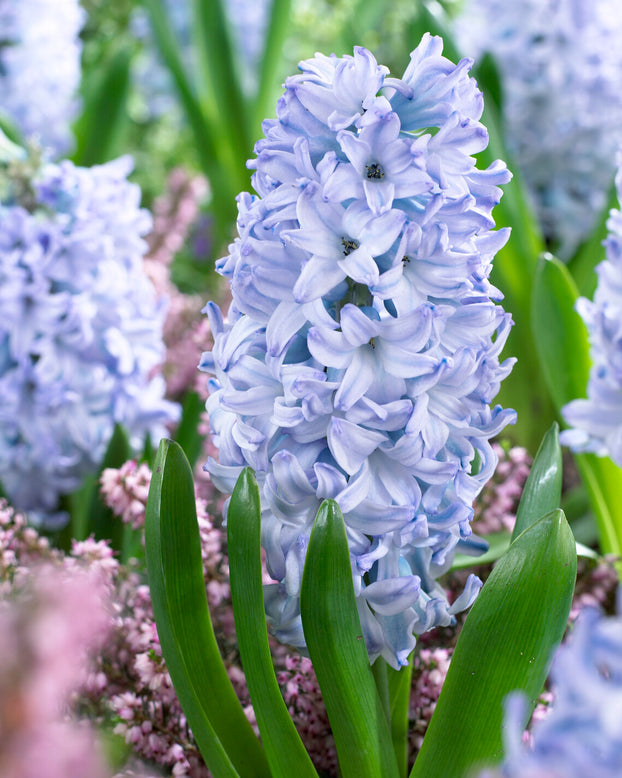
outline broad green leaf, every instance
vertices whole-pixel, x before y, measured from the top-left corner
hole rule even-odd
[[[115,51],[104,64],[94,73],[88,90],[84,97],[85,103],[83,112],[75,127],[77,146],[73,158],[77,165],[89,166],[109,161],[118,154],[123,134],[129,123],[127,105],[130,83],[130,69],[132,54],[130,47],[124,46]]]
[[[205,403],[196,392],[188,392],[184,398],[181,418],[175,434],[175,439],[184,451],[191,467],[194,467],[202,449],[203,444],[203,440],[198,430],[201,415],[205,407]]]
[[[266,753],[274,778],[290,778],[294,764],[297,778],[317,778],[317,773],[294,725],[283,699],[275,674],[268,639],[264,608],[260,536],[260,501],[258,489],[252,471],[246,467],[239,477],[229,505],[227,516],[227,534],[231,590],[238,646],[253,707]]]
[[[532,331],[536,352],[551,395],[558,411],[569,401],[585,395],[590,363],[588,338],[584,323],[574,308],[578,293],[568,269],[558,260],[548,253],[539,258],[535,274],[532,305]]]
[[[344,521],[337,503],[326,499],[320,507],[310,537],[301,587],[301,612],[305,638],[322,693],[335,739],[342,778],[395,778],[399,775],[385,711],[376,688],[358,615]]]
[[[516,521],[512,536],[512,541],[532,524],[544,515],[560,507],[562,487],[562,455],[559,440],[559,426],[555,421],[544,437],[531,467],[530,472],[523,490],[517,512]]]
[[[219,653],[208,609],[196,512],[192,472],[181,448],[171,440],[162,440],[156,457],[147,506],[145,534],[148,576],[156,624],[163,653],[176,692],[203,757],[215,778],[269,778],[270,772],[263,750],[252,729],[236,696]]]
[[[502,701],[511,690],[522,689],[534,707],[542,689],[554,651],[564,632],[571,604],[576,574],[576,557],[574,539],[562,511],[558,510],[547,514],[523,532],[512,544],[493,570],[474,604],[461,632],[440,697],[410,778],[462,778],[477,765],[497,763],[502,757]]]

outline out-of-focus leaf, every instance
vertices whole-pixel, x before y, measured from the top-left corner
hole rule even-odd
[[[594,268],[605,259],[605,250],[602,244],[608,234],[607,225],[611,209],[619,207],[616,186],[612,184],[609,194],[607,204],[590,236],[579,248],[568,264],[569,270],[575,282],[579,294],[592,299],[597,283],[597,276]]]
[[[175,439],[184,451],[192,468],[193,469],[202,450],[203,440],[198,430],[201,415],[206,404],[196,392],[188,392],[184,398],[181,418],[175,434]]]
[[[562,511],[557,509],[533,524],[516,539],[491,573],[474,604],[461,632],[440,697],[410,778],[463,778],[479,764],[495,764],[502,759],[502,701],[511,690],[522,689],[534,707],[545,681],[554,649],[561,640],[570,610],[576,574],[576,556],[574,539]]]
[[[76,141],[76,150],[73,156],[74,162],[79,165],[86,166],[103,163],[115,157],[120,151],[122,134],[128,125],[127,102],[129,92],[132,52],[129,47],[123,46],[113,53],[103,67],[95,72],[89,89],[84,98],[84,108],[82,114],[75,127]]]
[[[86,478],[81,489],[71,496],[72,536],[79,541],[93,534],[96,540],[108,539],[113,551],[120,552],[123,544],[124,524],[106,505],[100,493],[100,478],[103,471],[108,468],[120,468],[131,456],[130,444],[125,431],[118,423],[114,428],[105,454],[99,469],[95,475]]]
[[[559,426],[555,421],[544,437],[531,467],[530,472],[524,487],[518,507],[515,526],[512,535],[512,541],[532,524],[544,515],[560,507],[562,487],[562,455],[559,440]]]
[[[241,189],[248,186],[245,163],[252,150],[252,140],[249,134],[249,120],[236,65],[231,37],[229,33],[223,2],[219,0],[192,0],[195,39],[197,47],[201,77],[197,86],[199,91],[209,88],[209,97],[214,106],[210,116],[211,123],[217,127],[220,154],[227,148],[231,149],[231,160],[230,173]]]
[[[322,693],[335,739],[341,774],[345,778],[397,778],[399,774],[386,714],[376,688],[357,612],[346,532],[342,514],[336,502],[326,499],[322,504],[316,518],[309,542],[301,588],[301,612],[305,638]]]
[[[279,76],[279,71],[283,58],[283,46],[290,24],[291,0],[272,0],[271,10],[259,72],[259,80],[257,93],[254,103],[253,122],[252,126],[253,136],[259,136],[262,121],[268,116],[274,115],[274,108],[272,102],[274,86]]]
[[[283,699],[275,674],[269,645],[265,619],[262,576],[260,534],[260,501],[258,488],[252,472],[249,468],[245,468],[238,479],[227,513],[227,532],[231,590],[237,638],[244,671],[253,707],[273,778],[290,778],[294,764],[297,778],[317,778],[317,773],[296,730]]]
[[[179,445],[169,440],[162,440],[156,457],[147,506],[145,534],[148,576],[156,624],[163,654],[177,694],[191,729],[207,765],[215,778],[269,778],[270,771],[264,752],[251,727],[232,686],[221,658],[208,611],[191,467]]]
[[[239,190],[236,186],[237,176],[237,167],[231,159],[227,165],[222,164],[224,150],[220,148],[213,127],[203,110],[198,98],[195,88],[184,67],[179,54],[177,42],[170,26],[162,0],[141,0],[149,12],[155,39],[159,50],[175,84],[195,139],[195,145],[200,164],[210,183],[212,190],[217,193],[210,204],[215,218],[215,242],[220,241],[227,235],[230,225],[234,223],[236,214],[235,197]]]

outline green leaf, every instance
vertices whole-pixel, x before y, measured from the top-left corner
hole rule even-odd
[[[597,275],[594,268],[605,259],[605,251],[602,244],[608,234],[607,222],[609,218],[610,210],[619,206],[618,201],[617,190],[614,182],[612,182],[606,206],[601,213],[597,224],[589,237],[580,247],[568,263],[568,267],[578,289],[580,295],[592,298],[597,285]]]
[[[200,104],[194,85],[185,69],[180,56],[177,42],[171,28],[162,0],[141,0],[149,13],[153,31],[158,48],[174,82],[194,136],[196,149],[201,166],[210,182],[212,191],[219,193],[210,203],[215,217],[215,233],[214,240],[218,244],[221,239],[227,235],[231,224],[235,221],[236,208],[235,197],[239,190],[235,183],[238,179],[237,165],[231,162],[228,166],[222,164],[223,150],[219,148],[215,130]]]
[[[622,470],[607,457],[598,457],[593,454],[575,454],[574,456],[584,485],[588,494],[598,530],[599,544],[602,554],[611,554],[619,558],[622,557],[622,501],[620,497],[622,493]],[[618,575],[622,577],[622,562],[618,561],[616,565]]]
[[[525,692],[533,708],[542,689],[554,650],[563,635],[571,605],[576,573],[576,557],[574,539],[562,511],[557,509],[534,523],[516,539],[491,573],[474,604],[461,632],[438,703],[410,778],[462,778],[479,765],[497,763],[502,757],[502,701],[511,690],[520,689]]]
[[[184,398],[181,418],[175,434],[175,439],[184,451],[192,469],[194,467],[202,449],[203,443],[203,439],[198,430],[201,415],[205,407],[205,401],[195,392],[188,392]]]
[[[236,181],[246,170],[245,163],[252,149],[246,106],[236,66],[239,56],[234,56],[232,41],[222,0],[193,0],[193,13],[195,40],[199,57],[199,67],[202,77],[199,88],[209,88],[209,95],[213,105],[212,122],[219,125],[219,147],[222,154],[222,144],[231,149],[232,172]]]
[[[322,693],[335,739],[342,778],[396,778],[399,774],[386,715],[376,688],[358,615],[344,521],[337,503],[326,499],[320,507],[311,533],[303,575],[300,598],[304,635]]]
[[[132,51],[128,46],[123,46],[115,51],[106,63],[95,71],[84,98],[85,103],[83,112],[75,127],[77,146],[73,158],[77,165],[88,166],[109,161],[117,155],[124,130],[128,127],[127,99],[129,94]]]
[[[544,437],[531,467],[530,472],[524,487],[517,512],[516,522],[512,535],[512,541],[532,524],[544,515],[560,507],[562,487],[562,455],[559,440],[559,426],[555,421]]]
[[[283,45],[290,26],[291,0],[272,0],[270,16],[260,67],[258,90],[254,103],[252,131],[258,135],[261,131],[261,124],[264,119],[274,114],[273,96],[274,86],[278,81],[279,72],[283,59]]]
[[[176,692],[203,757],[215,778],[269,778],[270,772],[263,750],[252,729],[236,696],[219,653],[208,609],[196,512],[192,471],[182,450],[174,441],[162,440],[157,453],[147,505],[145,535],[148,576],[156,623],[164,657]]]
[[[274,778],[290,778],[293,764],[299,778],[317,778],[317,773],[296,730],[283,699],[275,674],[268,639],[264,608],[260,537],[260,501],[258,488],[251,469],[246,467],[239,477],[229,505],[227,516],[227,532],[231,590],[236,630],[240,654],[251,699],[262,739]]]
[[[93,534],[96,540],[108,539],[113,551],[120,552],[123,544],[124,524],[105,503],[100,493],[100,480],[102,472],[108,468],[120,468],[131,456],[131,448],[124,428],[117,424],[114,428],[104,457],[96,474],[85,479],[83,487],[71,496],[72,536],[80,541]]]
[[[535,273],[532,304],[532,329],[534,342],[541,369],[558,412],[570,400],[585,395],[590,365],[589,346],[586,328],[581,318],[574,308],[578,293],[573,280],[566,266],[548,253],[540,257]]]

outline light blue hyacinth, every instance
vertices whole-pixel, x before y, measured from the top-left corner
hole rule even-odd
[[[455,32],[462,51],[478,59],[486,50],[493,55],[500,69],[506,142],[513,153],[532,197],[542,228],[554,251],[563,259],[568,259],[581,241],[587,238],[605,207],[615,171],[615,153],[622,140],[622,94],[620,87],[622,68],[622,15],[618,0],[467,0],[456,23]]]
[[[594,608],[585,608],[580,614],[568,638],[558,651],[551,670],[552,707],[544,719],[534,724],[529,745],[523,738],[526,704],[523,694],[514,693],[506,700],[504,734],[504,761],[498,770],[484,772],[479,778],[618,778],[622,773],[622,615],[607,618]]]
[[[26,137],[35,139],[58,156],[73,147],[73,138],[70,125],[76,115],[78,107],[77,94],[81,75],[80,62],[82,47],[79,34],[85,20],[85,12],[76,0],[0,0],[0,115],[8,119]]]
[[[577,309],[588,329],[592,364],[587,389],[587,399],[576,399],[563,408],[564,419],[572,428],[561,433],[561,441],[576,451],[589,451],[601,455],[608,455],[618,466],[622,467],[622,213],[618,210],[612,210],[607,224],[609,233],[605,242],[606,258],[596,269],[598,280],[593,302],[581,297],[577,302]],[[622,166],[616,175],[618,198],[622,203]],[[622,153],[617,160],[622,165]]]
[[[165,311],[141,265],[146,246],[143,237],[150,228],[151,215],[140,207],[140,189],[126,180],[133,163],[127,156],[96,168],[80,168],[67,161],[40,166],[26,158],[0,167],[0,396],[0,483],[15,506],[42,520],[50,520],[58,508],[59,497],[76,489],[86,474],[94,472],[101,461],[116,422],[124,424],[136,445],[142,445],[148,432],[155,443],[165,432],[165,424],[178,416],[177,406],[163,399],[164,381],[156,372],[163,359],[162,323]]]
[[[265,589],[267,613],[275,634],[289,644],[304,646],[299,607],[301,576],[311,526],[322,499],[335,498],[345,515],[360,618],[371,660],[381,655],[395,667],[405,663],[419,633],[447,623],[474,599],[481,582],[471,575],[463,595],[451,606],[437,579],[450,566],[456,548],[482,548],[470,529],[473,501],[494,470],[497,461],[488,440],[514,419],[514,412],[490,405],[514,360],[498,361],[512,320],[497,303],[502,296],[488,281],[493,255],[507,240],[508,230],[495,231],[491,212],[510,176],[503,162],[479,171],[471,155],[487,146],[487,132],[480,122],[482,99],[465,60],[455,65],[442,56],[442,40],[425,35],[402,79],[390,78],[368,50],[356,47],[353,56],[317,56],[300,64],[300,74],[287,79],[275,120],[264,121],[265,138],[256,143],[253,182],[257,195],[239,195],[238,237],[216,267],[230,282],[233,300],[226,319],[214,302],[206,306],[214,338],[213,351],[204,354],[200,368],[212,374],[207,408],[220,459],[205,466],[218,486],[230,494],[243,466],[255,469],[262,497],[262,540],[274,584]]]

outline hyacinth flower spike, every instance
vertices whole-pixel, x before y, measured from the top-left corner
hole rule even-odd
[[[494,471],[497,458],[489,440],[514,419],[514,412],[491,404],[514,360],[499,358],[512,323],[488,279],[495,251],[508,239],[508,231],[495,231],[491,212],[511,174],[500,161],[481,171],[472,155],[486,146],[481,95],[469,74],[470,60],[454,65],[442,56],[442,41],[426,33],[402,79],[389,77],[370,52],[357,46],[352,57],[318,56],[300,64],[301,73],[287,80],[275,120],[267,120],[252,163],[255,194],[239,195],[238,236],[216,268],[231,285],[232,303],[224,314],[214,302],[206,305],[215,345],[202,356],[201,369],[210,374],[207,407],[217,457],[205,464],[214,484],[233,496],[225,507],[236,630],[270,775],[289,775],[294,762],[305,775],[314,775],[288,722],[268,651],[266,620],[273,635],[311,656],[335,736],[341,771],[346,778],[407,775],[402,696],[395,696],[419,634],[440,625],[447,625],[476,598],[482,583],[470,574],[462,593],[451,603],[438,579],[448,569],[457,550],[481,551],[483,543],[471,534],[472,502]],[[163,650],[193,731],[208,750],[213,774],[228,777],[257,747],[246,731],[230,751],[231,729],[223,719],[222,700],[226,699],[231,723],[240,716],[230,694],[215,695],[212,683],[221,684],[202,588],[190,473],[180,448],[168,440],[161,443],[147,506],[147,562]],[[530,495],[523,531],[484,599],[472,634],[481,640],[481,621],[497,611],[512,582],[511,617],[481,645],[466,647],[467,667],[478,656],[494,669],[478,698],[465,699],[485,732],[501,689],[541,685],[551,643],[558,640],[573,573],[574,544],[560,510],[540,519],[539,505],[557,506],[559,494],[540,500]],[[493,737],[483,736],[461,754],[462,761],[499,749]],[[507,655],[520,641],[537,661],[513,661],[505,686],[498,681],[508,668]],[[444,743],[463,709],[459,706],[442,718],[435,746]],[[537,611],[550,623],[535,636],[529,627]],[[271,583],[262,586],[260,543]],[[545,588],[540,570],[544,557],[549,561]],[[453,694],[466,684],[460,667]],[[260,775],[266,763],[250,756]]]

